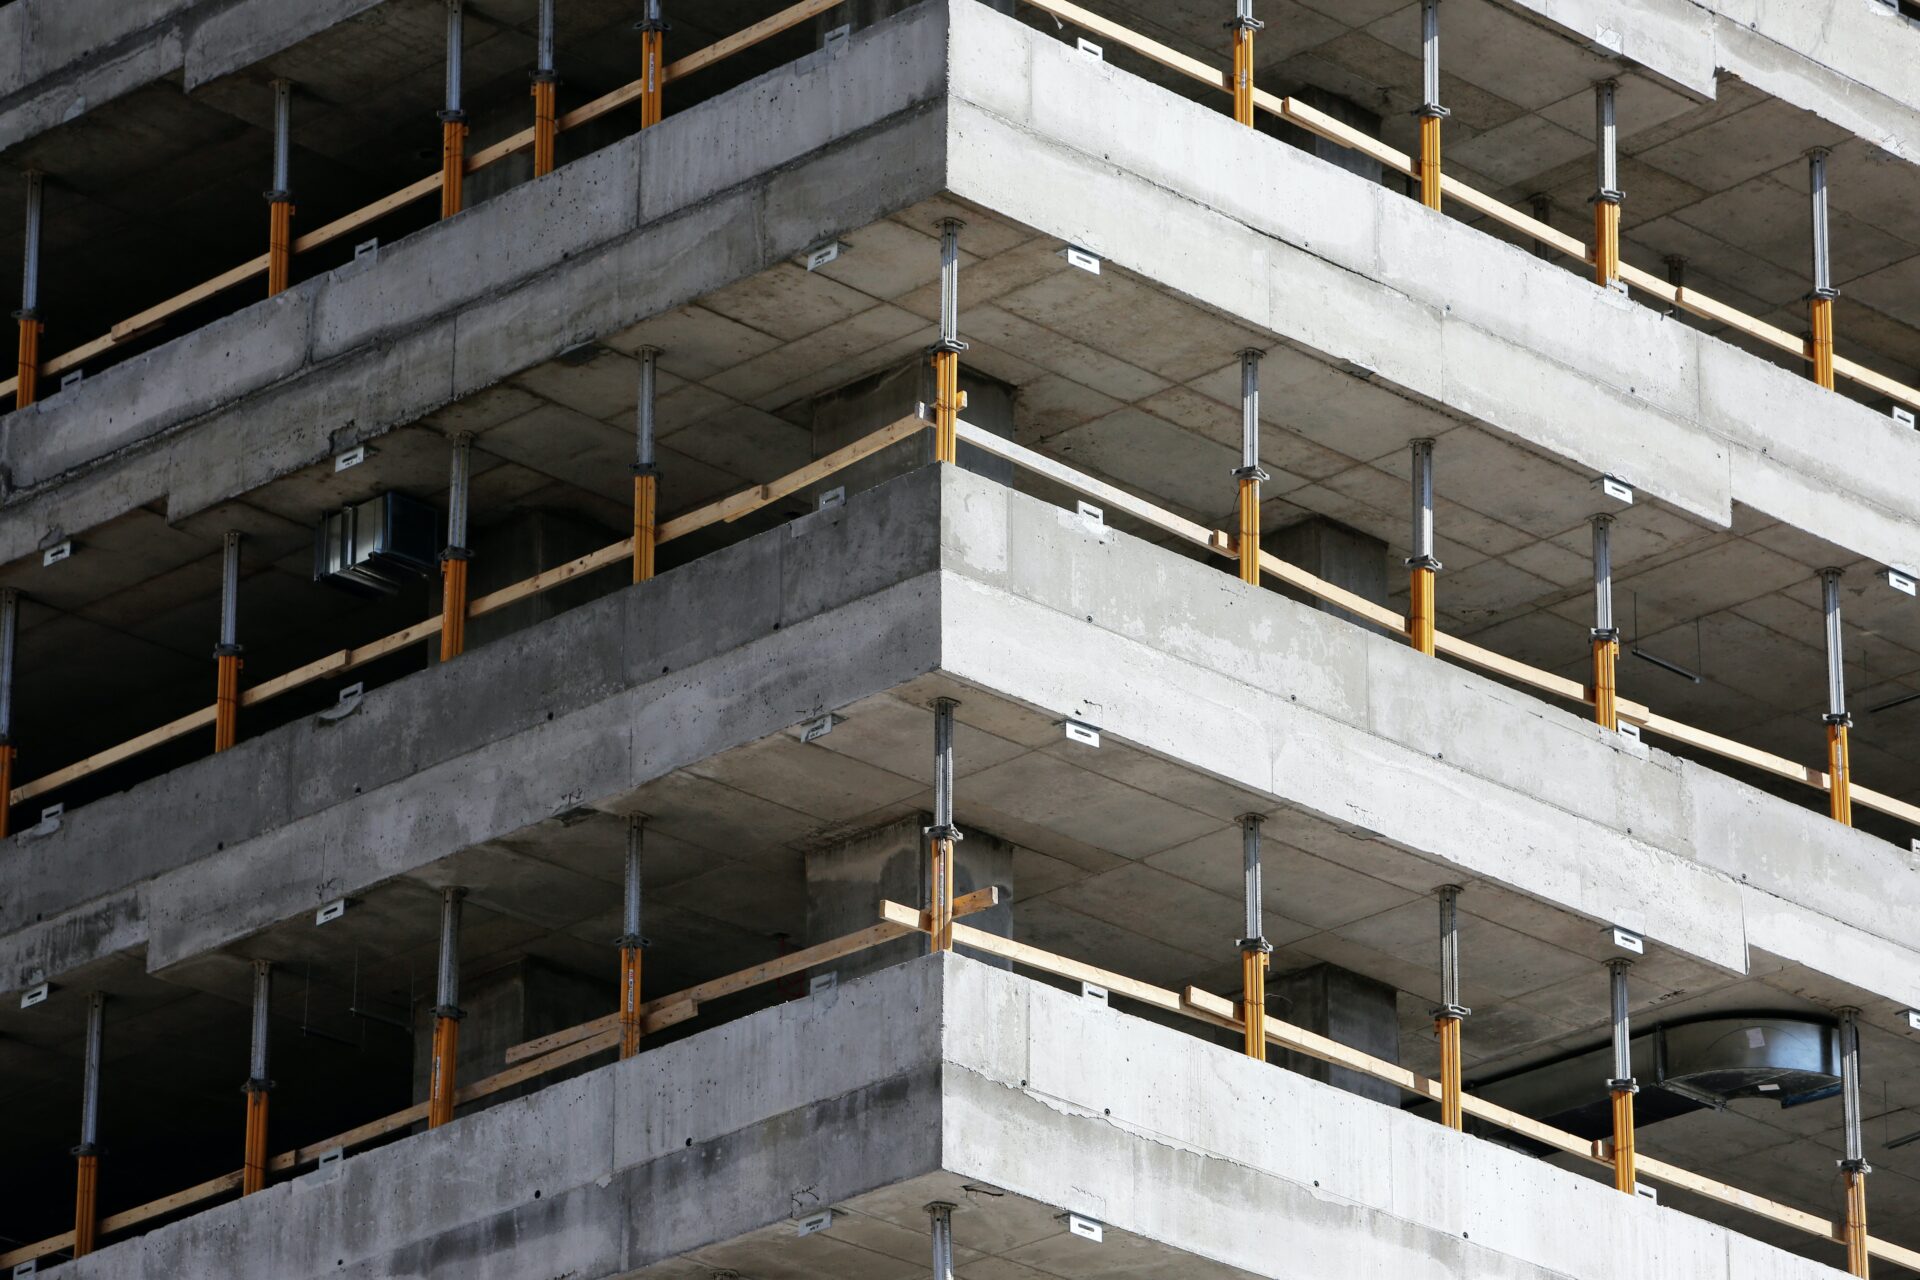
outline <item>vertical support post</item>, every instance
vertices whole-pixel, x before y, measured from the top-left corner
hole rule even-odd
[[[14,313],[19,332],[16,396],[16,408],[24,408],[36,401],[39,366],[39,339],[45,327],[39,316],[39,276],[44,185],[43,175],[38,170],[29,170],[25,173],[27,202],[24,235],[22,299],[20,309]]]
[[[1405,561],[1410,570],[1409,638],[1413,648],[1430,656],[1435,653],[1435,577],[1442,566],[1434,556],[1433,473],[1433,439],[1420,439],[1411,442],[1412,480],[1411,489],[1412,555]]]
[[[1664,263],[1667,269],[1667,281],[1678,293],[1686,289],[1686,271],[1688,259],[1681,255],[1669,255],[1664,258]],[[1680,308],[1677,304],[1667,307],[1666,315],[1679,315]]]
[[[649,346],[641,349],[636,416],[636,460],[634,464],[634,538],[633,582],[649,581],[655,574],[655,551],[657,536],[658,470],[656,458],[656,418],[658,349]]]
[[[1638,1087],[1632,1071],[1627,973],[1633,962],[1623,958],[1608,960],[1612,1030],[1613,1076],[1607,1082],[1612,1102],[1614,1183],[1616,1190],[1632,1195],[1636,1192],[1636,1170],[1634,1100]]]
[[[1551,225],[1552,199],[1544,193],[1537,193],[1529,197],[1529,206],[1532,217],[1540,223]],[[1543,260],[1551,260],[1554,252],[1552,246],[1536,238],[1533,242],[1533,251],[1535,256]]]
[[[442,123],[443,147],[441,218],[448,218],[462,211],[465,162],[465,146],[468,128],[462,104],[463,56],[463,0],[446,0],[447,16],[444,107],[438,114]]]
[[[1849,1007],[1839,1010],[1839,1028],[1843,1106],[1845,1129],[1845,1158],[1838,1163],[1845,1174],[1847,1194],[1845,1230],[1849,1275],[1867,1278],[1869,1271],[1866,1178],[1871,1169],[1864,1157],[1860,1087],[1860,1053],[1858,1023],[1859,1009]]]
[[[1829,700],[1829,709],[1824,718],[1827,726],[1830,815],[1837,822],[1852,826],[1850,790],[1850,715],[1847,711],[1839,592],[1840,568],[1828,568],[1821,571]]]
[[[1245,907],[1245,932],[1239,942],[1243,963],[1243,994],[1242,1017],[1245,1035],[1244,1049],[1247,1056],[1266,1062],[1265,1015],[1265,982],[1272,946],[1263,936],[1263,902],[1261,856],[1262,817],[1248,813],[1239,819],[1243,834],[1243,868]]]
[[[1438,211],[1442,206],[1441,122],[1450,112],[1440,104],[1439,0],[1422,0],[1423,101],[1415,113],[1419,118],[1420,153],[1418,162],[1422,204]]]
[[[953,1280],[952,1215],[955,1205],[945,1202],[935,1202],[926,1206],[930,1219],[932,1280]]]
[[[291,223],[294,212],[290,182],[291,81],[277,79],[272,82],[274,93],[274,142],[272,187],[264,194],[270,209],[270,219],[267,293],[271,298],[289,287],[292,253]]]
[[[1831,153],[1823,147],[1808,152],[1812,225],[1812,257],[1813,287],[1809,295],[1811,336],[1809,353],[1814,381],[1830,391],[1835,385],[1833,358],[1834,338],[1832,308],[1839,291],[1833,287],[1831,275],[1826,161]]]
[[[1250,127],[1254,125],[1254,34],[1265,25],[1253,17],[1253,0],[1235,0],[1236,14],[1234,19],[1225,25],[1232,31],[1234,116],[1237,123]]]
[[[1462,1088],[1461,1023],[1470,1011],[1460,1003],[1459,952],[1457,905],[1460,886],[1448,885],[1438,889],[1442,1003],[1434,1012],[1439,1049],[1442,1123],[1455,1130],[1463,1130]]]
[[[1615,518],[1606,514],[1597,514],[1591,519],[1595,621],[1591,633],[1594,712],[1596,723],[1611,730],[1618,730],[1617,697],[1617,667],[1619,633],[1614,621],[1610,545],[1610,531]]]
[[[647,0],[646,17],[635,26],[641,32],[643,68],[642,74],[641,125],[643,129],[659,123],[663,114],[664,67],[664,37],[669,28],[662,15],[662,0]]]
[[[435,1128],[450,1122],[454,1115],[459,1022],[464,1016],[459,1007],[459,939],[462,904],[466,890],[452,887],[444,889],[437,976],[437,1003],[433,1010],[434,1024],[428,1100],[428,1128]]]
[[[619,1018],[622,1034],[619,1056],[624,1059],[639,1053],[643,1028],[642,1005],[642,951],[646,944],[642,932],[642,857],[644,837],[644,817],[629,816],[627,828],[624,881],[623,935],[620,939],[620,985]]]
[[[1595,217],[1594,269],[1596,283],[1605,288],[1617,287],[1620,277],[1620,253],[1619,240],[1620,210],[1623,194],[1619,188],[1616,110],[1617,82],[1610,79],[1596,84],[1596,193],[1593,200]]]
[[[236,744],[242,645],[237,642],[237,616],[241,534],[230,530],[225,536],[223,548],[220,635],[216,651],[215,752],[225,751]]]
[[[929,841],[929,950],[935,952],[951,951],[953,943],[955,845],[962,838],[954,822],[954,708],[958,705],[954,699],[940,698],[934,703],[934,823],[925,831]]]
[[[0,589],[0,840],[11,834],[10,815],[13,765],[15,752],[12,723],[13,695],[19,600],[17,591],[12,588]]]
[[[1259,365],[1262,355],[1259,350],[1249,349],[1241,352],[1243,439],[1242,463],[1233,473],[1238,483],[1238,530],[1237,547],[1240,580],[1252,586],[1260,585],[1260,483],[1269,478],[1259,465]]]
[[[557,137],[557,79],[554,54],[555,34],[555,0],[539,0],[536,68],[533,74],[531,91],[534,103],[535,131],[533,154],[533,170],[535,178],[550,173],[555,166]]]
[[[441,554],[443,585],[440,661],[450,661],[464,652],[464,631],[468,608],[468,564],[472,556],[468,545],[471,435],[463,433],[453,437],[451,458],[448,527],[448,544]]]
[[[90,1254],[96,1248],[98,1219],[97,1201],[99,1141],[98,1129],[105,995],[97,991],[90,994],[87,1014],[80,1143],[74,1150],[77,1162],[76,1199],[73,1256],[77,1258]]]
[[[957,463],[957,420],[965,403],[958,386],[959,353],[968,347],[958,337],[959,232],[963,224],[957,219],[948,218],[939,223],[942,235],[940,338],[930,352],[935,382],[934,420],[934,442],[935,462]]]
[[[269,1022],[272,980],[272,962],[256,959],[253,963],[254,973],[249,1077],[243,1087],[246,1097],[246,1118],[242,1194],[249,1195],[266,1188],[268,1172],[268,1095],[273,1086],[269,1076]]]

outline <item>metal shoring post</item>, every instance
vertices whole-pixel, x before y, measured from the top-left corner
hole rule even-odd
[[[1255,586],[1260,585],[1260,483],[1270,477],[1259,466],[1259,364],[1263,353],[1249,349],[1241,352],[1243,439],[1242,463],[1233,473],[1238,482],[1238,539],[1237,544],[1239,575],[1243,582]]]
[[[272,187],[264,194],[270,208],[270,222],[267,291],[270,298],[289,287],[292,251],[291,223],[294,212],[290,182],[291,81],[277,79],[272,82],[274,93],[274,143]]]
[[[642,933],[642,857],[644,837],[644,817],[629,816],[627,826],[624,883],[623,934],[619,940],[620,962],[619,1020],[622,1034],[619,1056],[622,1060],[636,1055],[640,1050],[643,1027],[642,1006],[642,953],[645,943]]]
[[[1254,34],[1265,25],[1253,17],[1253,0],[1235,0],[1236,15],[1226,26],[1232,31],[1234,116],[1238,123],[1250,127],[1254,125]]]
[[[39,339],[44,330],[44,324],[39,317],[39,275],[44,189],[43,175],[38,170],[28,170],[25,175],[27,200],[24,240],[21,308],[14,313],[19,331],[16,395],[16,408],[24,408],[36,401],[39,366]]]
[[[249,1195],[266,1188],[268,1171],[268,1095],[273,1086],[269,1076],[269,1020],[272,980],[272,962],[257,959],[252,963],[254,972],[249,1076],[243,1087],[246,1097],[246,1119],[242,1195]]]
[[[1831,276],[1827,181],[1827,162],[1830,152],[1823,147],[1808,152],[1812,227],[1812,252],[1813,286],[1809,296],[1811,334],[1810,353],[1814,380],[1825,389],[1834,390],[1834,337],[1832,308],[1839,291],[1833,287]]]
[[[1440,104],[1439,0],[1422,0],[1422,34],[1423,100],[1415,114],[1419,117],[1420,156],[1418,161],[1422,203],[1430,209],[1439,210],[1442,204],[1441,122],[1450,112]]]
[[[635,26],[642,33],[643,87],[641,99],[641,125],[643,129],[659,123],[663,113],[664,65],[664,37],[669,28],[662,15],[662,0],[647,0],[646,17]]]
[[[1829,701],[1829,709],[1824,718],[1827,726],[1830,815],[1837,822],[1852,826],[1852,811],[1850,795],[1850,715],[1847,711],[1839,592],[1840,568],[1829,568],[1821,570]]]
[[[1591,519],[1595,622],[1591,631],[1594,716],[1597,723],[1610,730],[1618,730],[1617,697],[1617,665],[1619,633],[1613,614],[1610,532],[1615,519],[1609,514],[1596,514]]]
[[[659,475],[656,457],[657,366],[659,350],[649,346],[641,349],[636,414],[636,459],[633,467],[634,479],[633,581],[638,584],[654,577]]]
[[[1614,1182],[1616,1190],[1634,1195],[1636,1186],[1634,1096],[1639,1090],[1632,1071],[1627,973],[1633,962],[1623,958],[1608,960],[1612,1030],[1613,1076],[1607,1082],[1612,1102]]]
[[[97,1206],[99,1145],[98,1128],[105,995],[97,991],[90,994],[87,1018],[80,1143],[73,1151],[77,1161],[76,1199],[73,1256],[78,1258],[94,1252],[97,1239],[98,1217]]]
[[[1839,1164],[1845,1175],[1847,1200],[1845,1231],[1849,1274],[1856,1277],[1868,1277],[1870,1264],[1867,1221],[1866,1176],[1871,1170],[1864,1158],[1860,1080],[1858,1008],[1847,1007],[1839,1010],[1839,1027],[1843,1105],[1845,1129],[1845,1157]]]
[[[444,892],[438,960],[437,1003],[433,1010],[434,1024],[429,1085],[428,1128],[434,1128],[450,1122],[454,1115],[459,1022],[464,1015],[459,1008],[459,936],[462,904],[466,891],[461,888],[445,888]]]
[[[230,530],[225,536],[223,548],[221,609],[219,642],[214,652],[216,661],[215,752],[222,752],[236,745],[242,646],[237,642],[237,618],[241,533]]]
[[[1532,218],[1543,224],[1551,225],[1552,201],[1546,194],[1536,194],[1528,198]],[[1551,260],[1554,252],[1552,246],[1536,238],[1533,242],[1533,251],[1536,257],[1545,260]]]
[[[1433,474],[1433,439],[1420,439],[1411,442],[1412,476],[1411,493],[1412,555],[1405,561],[1410,570],[1409,638],[1413,648],[1430,656],[1435,653],[1435,576],[1442,567],[1434,555]]]
[[[952,1214],[955,1206],[947,1202],[935,1202],[926,1206],[930,1219],[932,1275],[934,1280],[953,1280]]]
[[[10,803],[13,764],[15,752],[12,731],[12,709],[19,598],[15,588],[0,589],[0,839],[10,834]]]
[[[949,218],[941,221],[941,299],[940,336],[930,353],[935,379],[934,425],[935,462],[957,462],[957,424],[959,412],[966,405],[958,386],[959,353],[968,347],[958,338],[959,232],[963,224],[957,219]]]
[[[1611,289],[1618,283],[1620,272],[1619,228],[1623,194],[1619,188],[1616,111],[1617,82],[1610,79],[1595,85],[1596,117],[1596,192],[1594,197],[1595,231],[1594,265],[1596,284]]]
[[[934,822],[925,832],[929,842],[929,951],[943,952],[952,950],[955,844],[962,838],[954,822],[954,711],[957,701],[943,697],[934,703]]]
[[[534,177],[544,176],[555,168],[557,133],[557,80],[554,51],[555,35],[555,0],[539,0],[536,68],[532,77],[531,93],[534,101],[535,131],[533,157]]]
[[[1266,1061],[1265,1016],[1265,982],[1272,946],[1263,936],[1263,907],[1261,857],[1261,816],[1248,813],[1239,819],[1243,834],[1243,870],[1245,905],[1245,933],[1238,943],[1243,958],[1243,994],[1242,1017],[1245,1035],[1244,1047],[1246,1055],[1262,1062]]]
[[[445,101],[439,116],[443,126],[443,160],[441,214],[443,219],[461,212],[463,205],[463,188],[465,164],[466,116],[462,106],[463,0],[446,0],[447,24],[445,67]]]
[[[1681,255],[1669,255],[1664,258],[1664,263],[1667,269],[1667,282],[1674,287],[1677,295],[1686,288],[1686,270],[1688,259]],[[1680,308],[1676,300],[1675,304],[1668,307],[1666,313],[1671,316],[1679,314]]]
[[[468,549],[471,435],[463,433],[453,437],[451,454],[448,527],[448,544],[441,554],[443,585],[440,661],[450,661],[464,652],[464,631],[468,608],[468,567],[472,552]]]
[[[1460,886],[1446,885],[1438,889],[1442,1003],[1434,1012],[1439,1047],[1442,1123],[1455,1130],[1463,1130],[1461,1040],[1461,1022],[1471,1012],[1460,1003],[1457,903]]]

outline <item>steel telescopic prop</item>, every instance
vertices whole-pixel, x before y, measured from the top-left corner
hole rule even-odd
[[[646,17],[635,26],[641,33],[643,67],[642,72],[641,125],[643,129],[659,123],[663,115],[664,66],[664,37],[669,28],[662,15],[662,0],[647,0]]]
[[[1243,836],[1243,869],[1245,904],[1245,933],[1238,943],[1243,959],[1243,999],[1242,1016],[1245,1038],[1244,1047],[1246,1055],[1260,1061],[1266,1061],[1265,1014],[1265,982],[1272,946],[1263,936],[1261,852],[1261,816],[1249,814],[1240,819]]]
[[[1236,13],[1234,19],[1226,24],[1232,34],[1234,117],[1238,123],[1250,127],[1254,125],[1254,34],[1265,25],[1253,17],[1253,0],[1235,0]]]
[[[39,314],[39,275],[44,189],[43,175],[34,169],[25,173],[26,197],[21,308],[13,314],[18,322],[18,356],[16,394],[16,408],[24,408],[36,401],[39,366],[39,339],[45,328]]]
[[[956,1206],[946,1202],[935,1202],[926,1206],[930,1219],[932,1278],[936,1280],[953,1280],[952,1212]]]
[[[468,546],[471,463],[471,435],[461,434],[452,439],[447,545],[440,556],[443,584],[440,648],[440,661],[449,661],[463,653],[468,606],[468,572],[471,552]]]
[[[1594,715],[1598,725],[1611,730],[1618,730],[1617,695],[1617,666],[1619,634],[1613,614],[1610,538],[1613,516],[1598,513],[1591,520],[1595,619],[1591,639]]]
[[[1866,1194],[1866,1178],[1871,1169],[1864,1157],[1860,1080],[1859,1009],[1843,1008],[1839,1013],[1839,1029],[1842,1091],[1845,1131],[1845,1157],[1839,1164],[1845,1176],[1847,1203],[1844,1236],[1847,1249],[1849,1275],[1867,1278],[1870,1265]]]
[[[1636,1186],[1634,1097],[1638,1090],[1632,1069],[1629,1016],[1628,971],[1633,962],[1623,958],[1608,960],[1612,1030],[1613,1076],[1607,1082],[1612,1104],[1614,1185],[1620,1191],[1634,1195]]]
[[[636,459],[634,464],[633,523],[634,553],[632,567],[634,583],[645,582],[654,577],[659,476],[656,455],[657,366],[659,351],[651,346],[641,349],[636,414]]]
[[[1830,815],[1837,822],[1852,826],[1852,810],[1850,794],[1850,715],[1847,711],[1839,594],[1840,568],[1828,568],[1821,571],[1829,702],[1829,708],[1824,718],[1827,727]]]
[[[1833,303],[1838,294],[1831,277],[1827,179],[1828,149],[1818,148],[1809,152],[1809,171],[1812,230],[1812,254],[1813,288],[1808,296],[1811,326],[1810,353],[1814,381],[1828,390],[1835,388],[1834,355]]]
[[[98,1210],[99,1111],[105,995],[94,991],[90,994],[87,1014],[80,1143],[73,1151],[77,1161],[77,1170],[73,1256],[77,1259],[94,1251],[97,1242]]]
[[[557,80],[554,51],[555,35],[555,0],[539,0],[536,68],[532,77],[531,92],[534,104],[534,127],[533,170],[536,177],[550,173],[555,166],[557,137]]]
[[[1434,555],[1433,464],[1434,440],[1421,438],[1411,443],[1412,483],[1411,487],[1412,555],[1405,561],[1410,570],[1409,640],[1415,649],[1430,656],[1435,653],[1435,577],[1442,566]]]
[[[1268,476],[1259,466],[1259,364],[1262,352],[1250,349],[1240,353],[1243,444],[1241,465],[1232,472],[1238,483],[1238,525],[1237,548],[1239,576],[1244,583],[1256,586],[1260,584],[1260,485]]]
[[[223,547],[220,634],[216,652],[215,752],[223,752],[237,743],[237,723],[242,646],[237,642],[237,616],[241,534],[230,530],[225,536]]]
[[[1449,884],[1438,889],[1442,1001],[1434,1014],[1439,1049],[1442,1123],[1455,1130],[1463,1130],[1461,1024],[1470,1011],[1460,1003],[1458,914],[1457,905],[1460,888]]]
[[[443,898],[437,977],[437,1003],[432,1012],[434,1018],[428,1100],[428,1128],[435,1128],[450,1122],[454,1115],[459,1024],[464,1015],[459,1008],[459,939],[462,904],[466,890],[459,888],[445,888]]]
[[[12,778],[15,749],[13,744],[12,715],[19,598],[17,591],[11,588],[0,589],[0,839],[11,834],[10,817]]]
[[[294,211],[290,181],[291,81],[277,79],[272,82],[274,93],[274,142],[272,187],[263,194],[269,203],[270,219],[267,288],[269,297],[276,295],[289,287],[292,253],[291,225]]]
[[[933,410],[935,462],[957,462],[957,421],[966,402],[959,388],[959,354],[968,348],[958,337],[959,232],[963,224],[959,220],[950,218],[941,221],[941,293],[940,336],[930,353],[935,385]]]
[[[929,842],[928,915],[929,950],[935,952],[951,951],[953,945],[955,844],[962,838],[954,822],[953,804],[954,782],[954,700],[942,698],[934,703],[934,823],[924,832]]]
[[[1450,113],[1440,102],[1439,0],[1422,0],[1422,38],[1423,94],[1422,105],[1418,108],[1420,151],[1418,163],[1422,204],[1438,211],[1442,206],[1441,122]]]
[[[450,217],[462,211],[466,141],[468,128],[462,104],[463,54],[463,0],[446,0],[447,16],[444,107],[441,111],[443,156],[441,218]]]
[[[1604,287],[1616,287],[1620,277],[1620,210],[1623,194],[1619,188],[1616,110],[1617,81],[1607,80],[1596,85],[1596,193],[1593,200],[1595,220],[1594,266],[1596,283]]]
[[[621,1030],[620,1059],[632,1057],[640,1051],[643,1028],[642,1003],[642,953],[646,944],[642,934],[642,857],[644,837],[644,818],[631,816],[627,824],[624,881],[623,933],[619,941],[620,967],[619,1020]]]
[[[269,1074],[269,1017],[271,1000],[272,966],[268,960],[254,960],[253,997],[249,1077],[243,1086],[246,1098],[246,1122],[241,1194],[248,1195],[262,1190],[267,1186],[268,1164],[268,1099],[272,1084]]]

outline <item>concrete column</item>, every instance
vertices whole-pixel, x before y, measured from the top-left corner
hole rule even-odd
[[[932,814],[919,814],[872,829],[806,855],[807,909],[807,946],[831,940],[875,924],[882,898],[921,908],[927,899],[924,829],[932,823]],[[960,919],[959,923],[1010,938],[1013,844],[961,824],[962,838],[956,847],[954,890],[956,898],[993,884],[1002,888],[1002,905]],[[841,982],[925,954],[928,940],[923,936],[902,938],[837,962],[830,967]],[[1006,969],[1007,965],[959,947],[955,950]]]
[[[1399,1063],[1399,1024],[1394,987],[1328,964],[1322,964],[1267,979],[1267,993],[1276,1017],[1387,1061]],[[1270,1060],[1289,1069],[1341,1089],[1396,1107],[1401,1106],[1401,1091],[1388,1083],[1296,1053],[1272,1050]]]
[[[815,399],[812,415],[813,451],[816,458],[844,447],[932,402],[934,390],[927,361],[917,358],[910,364],[863,379]],[[870,457],[826,480],[810,493],[816,502],[820,493],[843,486],[848,496],[933,462],[933,434],[930,429]],[[1009,386],[968,371],[962,358],[959,383],[969,402],[960,420],[1009,439],[1014,437],[1014,391]],[[1013,484],[1013,465],[963,443],[957,454],[958,466],[1006,485]]]
[[[1323,579],[1386,607],[1389,603],[1387,543],[1323,517],[1314,517],[1269,533],[1262,541],[1263,549]],[[1289,598],[1347,619],[1382,635],[1394,634],[1370,623],[1360,621],[1339,608],[1285,586],[1276,588]]]
[[[465,1086],[505,1069],[505,1051],[515,1044],[587,1021],[606,1014],[608,981],[604,975],[583,976],[533,958],[522,958],[477,977],[463,975],[459,995],[464,1016],[456,1057],[456,1079]],[[415,1006],[412,1020],[415,1045],[412,1094],[415,1103],[427,1100],[434,1021],[431,1007],[424,1000]],[[484,1105],[489,1106],[547,1086],[578,1071],[565,1069],[488,1097]],[[601,1065],[602,1059],[589,1059],[580,1069]]]

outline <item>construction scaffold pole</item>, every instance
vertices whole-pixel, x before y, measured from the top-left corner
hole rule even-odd
[[[292,256],[292,220],[295,213],[290,181],[290,152],[292,84],[283,78],[272,81],[274,96],[274,143],[272,184],[265,197],[269,204],[270,215],[267,296],[274,296],[289,288]]]
[[[953,1265],[952,1214],[956,1206],[947,1202],[935,1202],[926,1206],[930,1219],[931,1252],[932,1280],[954,1280]]]
[[[658,349],[650,346],[640,350],[636,416],[636,452],[634,465],[633,522],[634,551],[632,569],[634,583],[650,580],[655,574],[655,558],[659,476],[656,454],[656,422]]]
[[[623,912],[623,933],[618,942],[620,953],[619,1021],[621,1029],[620,1059],[632,1057],[640,1051],[643,1028],[642,1007],[642,953],[646,944],[642,932],[642,858],[644,838],[644,817],[629,816],[626,833]]]
[[[78,1258],[93,1253],[97,1241],[98,1215],[99,1104],[100,1100],[105,994],[97,991],[90,994],[87,1013],[80,1144],[73,1150],[77,1161],[77,1173],[73,1257]]]
[[[1239,576],[1243,582],[1255,586],[1260,585],[1260,484],[1269,477],[1260,466],[1259,366],[1262,354],[1259,350],[1248,349],[1240,353],[1243,445],[1241,465],[1232,472],[1238,483],[1237,500],[1238,529],[1237,546]]]
[[[1441,1118],[1443,1125],[1456,1130],[1463,1130],[1461,1023],[1470,1011],[1460,1003],[1458,912],[1459,886],[1447,885],[1438,889],[1442,1003],[1434,1013],[1440,1057]]]
[[[1809,348],[1813,379],[1822,387],[1831,390],[1835,388],[1833,303],[1839,292],[1832,284],[1827,185],[1827,161],[1831,153],[1823,147],[1808,152],[1811,211],[1813,288],[1808,296],[1811,333]]]
[[[441,217],[448,218],[462,211],[465,166],[465,147],[468,128],[462,104],[463,14],[464,0],[446,0],[447,16],[444,105],[441,111],[443,155]]]
[[[1596,84],[1596,193],[1594,197],[1595,232],[1594,265],[1596,283],[1607,288],[1617,287],[1620,279],[1620,210],[1623,194],[1619,187],[1616,109],[1617,82],[1610,79]]]
[[[11,834],[10,818],[12,779],[15,750],[12,727],[13,693],[18,622],[19,596],[14,588],[0,588],[0,840]]]
[[[1431,209],[1438,210],[1442,207],[1441,125],[1449,112],[1440,102],[1439,0],[1421,0],[1422,38],[1423,100],[1418,110],[1420,151],[1418,165],[1422,204]]]
[[[535,177],[544,176],[555,168],[557,143],[557,77],[555,65],[555,0],[539,0],[536,68],[532,77],[531,92],[534,104],[534,124],[533,171]]]
[[[1232,33],[1234,117],[1239,124],[1250,127],[1255,124],[1254,103],[1254,35],[1265,25],[1253,16],[1253,0],[1235,0],[1236,16],[1226,24]]]
[[[1614,518],[1606,514],[1596,514],[1591,521],[1595,622],[1591,632],[1591,644],[1594,716],[1599,725],[1610,730],[1618,730],[1617,693],[1617,668],[1619,632],[1614,620],[1610,536]]]
[[[38,170],[28,170],[25,175],[26,193],[21,307],[14,314],[18,324],[18,353],[16,395],[16,408],[24,408],[36,402],[39,367],[39,341],[45,327],[39,315],[39,279],[44,191],[44,177]]]
[[[246,1121],[241,1194],[250,1195],[266,1188],[268,1174],[268,1099],[272,1084],[269,1074],[269,1022],[272,982],[272,962],[256,959],[253,963],[253,1000],[249,1076],[243,1087],[246,1098]]]
[[[236,745],[242,646],[237,641],[237,621],[241,533],[229,530],[223,542],[221,609],[219,641],[214,652],[216,662],[215,751],[222,752]]]
[[[928,842],[929,950],[935,952],[951,951],[953,944],[955,845],[962,838],[954,821],[954,699],[940,698],[934,703],[934,804],[933,823],[925,832]]]
[[[669,28],[662,15],[662,0],[647,0],[646,15],[635,27],[641,32],[643,65],[640,126],[644,129],[660,123],[663,113],[664,69],[664,37]]]
[[[930,352],[934,381],[934,449],[936,462],[957,462],[957,421],[966,401],[959,388],[959,354],[968,348],[958,337],[959,233],[963,224],[957,219],[941,220],[941,302],[939,339]]]
[[[1638,1090],[1632,1067],[1629,1019],[1628,971],[1633,962],[1623,958],[1608,960],[1612,1030],[1613,1076],[1607,1082],[1612,1104],[1614,1185],[1617,1191],[1635,1194],[1636,1180],[1634,1097]]]
[[[471,436],[464,433],[454,436],[451,452],[447,544],[440,557],[443,583],[440,647],[440,661],[449,661],[464,653],[464,638],[468,609],[468,574],[471,552],[467,544],[469,529],[469,502],[471,482]]]
[[[1852,826],[1850,751],[1850,715],[1847,709],[1839,589],[1842,569],[1828,568],[1821,571],[1829,702],[1829,709],[1824,718],[1827,728],[1830,816],[1837,822]]]
[[[1434,556],[1433,467],[1434,440],[1420,439],[1411,443],[1412,482],[1411,487],[1412,555],[1405,561],[1410,570],[1409,640],[1415,649],[1430,656],[1435,653],[1435,577],[1442,566]]]
[[[1239,819],[1243,834],[1243,869],[1245,908],[1245,932],[1238,944],[1243,959],[1243,994],[1242,1017],[1245,1037],[1244,1046],[1246,1055],[1260,1061],[1266,1061],[1265,1011],[1265,984],[1272,946],[1264,937],[1261,857],[1262,817],[1248,813]]]
[[[1868,1277],[1870,1264],[1866,1192],[1866,1177],[1872,1170],[1864,1158],[1860,1077],[1859,1009],[1844,1008],[1839,1011],[1839,1028],[1843,1106],[1845,1130],[1845,1158],[1839,1162],[1846,1181],[1846,1214],[1844,1234],[1847,1249],[1849,1274],[1856,1277]]]
[[[428,1128],[435,1128],[450,1122],[454,1115],[459,1024],[464,1015],[459,1007],[459,940],[462,904],[466,891],[460,887],[444,888],[437,972],[437,1003],[432,1011],[434,1020],[429,1081]]]

